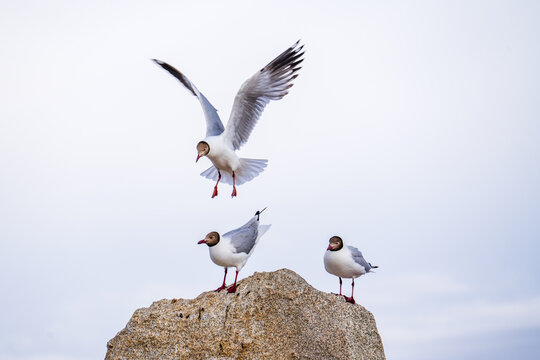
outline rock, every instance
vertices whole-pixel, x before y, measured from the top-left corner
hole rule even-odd
[[[346,303],[343,297],[318,291],[292,270],[284,269],[268,273],[257,273],[239,282],[237,294],[206,292],[194,299],[186,300],[182,299],[162,300],[153,303],[150,307],[136,310],[126,327],[108,342],[106,360],[127,359],[280,359],[359,359],[368,360],[385,359],[382,342],[377,330],[373,315],[362,306]]]

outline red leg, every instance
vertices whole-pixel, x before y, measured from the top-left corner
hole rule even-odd
[[[226,291],[229,293],[235,293],[237,288],[236,287],[237,280],[238,274],[238,270],[236,270],[236,274],[234,284]]]
[[[346,297],[343,295],[342,294],[342,279],[341,277],[337,277],[339,278],[340,287],[339,294],[333,293],[331,294],[342,296]]]
[[[216,197],[218,194],[218,185],[221,178],[221,174],[219,170],[218,171],[218,175],[219,175],[216,185],[215,185],[213,193],[212,198]]]
[[[237,193],[235,185],[235,173],[233,170],[232,174],[233,180],[233,191],[231,197],[233,197],[237,196]]]
[[[227,274],[227,270],[228,270],[225,266],[225,273],[223,281],[223,283],[220,287],[215,290],[215,292],[218,292],[226,288],[226,284],[225,283]]]
[[[351,297],[346,297],[346,301],[350,303],[355,304],[355,301],[353,296],[354,292],[354,278],[352,278],[352,288]]]

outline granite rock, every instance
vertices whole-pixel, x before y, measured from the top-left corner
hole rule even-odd
[[[273,272],[257,273],[239,282],[237,294],[206,292],[193,299],[166,299],[154,302],[150,307],[136,310],[126,327],[107,343],[106,360],[135,359],[341,359],[385,360],[382,342],[377,330],[374,316],[361,305],[346,303],[343,297],[318,291],[292,270],[283,269]]]

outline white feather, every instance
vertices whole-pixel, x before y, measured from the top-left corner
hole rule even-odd
[[[326,271],[336,276],[344,278],[356,278],[366,273],[366,269],[362,266],[356,262],[355,262],[349,249],[347,246],[343,246],[341,250],[335,251],[327,250],[324,255],[324,264]]]

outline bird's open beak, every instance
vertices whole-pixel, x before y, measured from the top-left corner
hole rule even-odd
[[[198,153],[196,160],[197,163],[200,158],[202,156],[199,154]]]
[[[328,250],[326,251],[331,250],[333,249],[331,245],[329,245],[327,249]]]
[[[201,239],[198,243],[198,244],[202,244],[206,243],[206,241],[204,238],[202,241]]]

